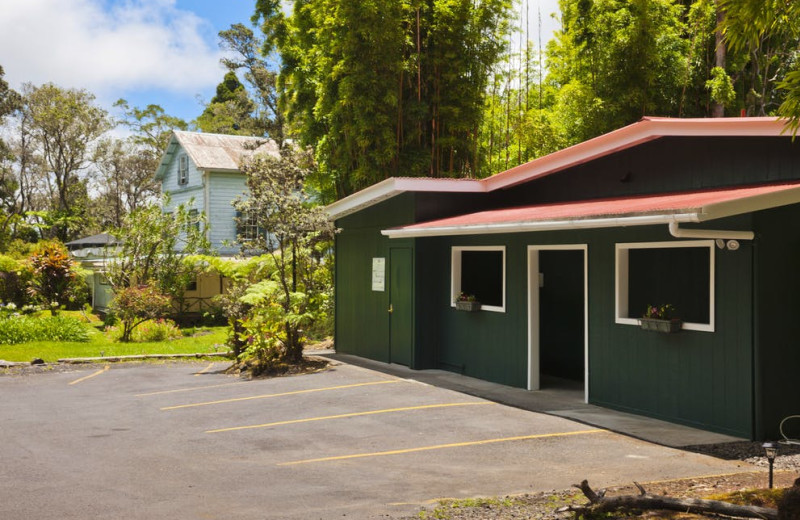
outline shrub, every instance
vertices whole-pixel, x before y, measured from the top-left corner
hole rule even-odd
[[[0,302],[14,303],[19,306],[26,304],[26,294],[24,289],[30,277],[30,270],[26,269],[22,262],[18,261],[12,257],[0,254]]]
[[[111,304],[111,309],[121,322],[122,330],[118,340],[125,342],[131,341],[133,330],[146,321],[161,317],[169,312],[171,308],[171,300],[156,288],[149,285],[138,287],[129,287],[118,290]]]
[[[132,331],[130,340],[134,342],[156,342],[177,339],[183,337],[182,332],[173,320],[166,319],[159,319],[155,320],[148,320],[143,322]],[[121,340],[122,330],[118,327],[106,327],[107,332],[116,340]]]
[[[69,300],[74,299],[76,290],[80,292],[81,279],[77,275],[74,263],[65,247],[57,242],[44,242],[37,247],[28,259],[33,271],[33,275],[29,285],[29,293],[44,305],[49,307],[54,316],[57,312],[58,308]]]
[[[89,340],[88,329],[77,319],[65,316],[52,316],[37,318],[26,316],[20,316],[13,319],[0,320],[0,344],[15,344],[36,341],[62,341],[85,342]]]

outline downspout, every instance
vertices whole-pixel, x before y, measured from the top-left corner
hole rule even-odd
[[[750,231],[711,230],[707,229],[687,229],[679,227],[679,222],[675,221],[671,221],[668,225],[670,234],[676,238],[714,239],[749,240],[754,240],[754,232]]]

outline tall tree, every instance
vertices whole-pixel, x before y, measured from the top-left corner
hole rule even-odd
[[[685,57],[688,46],[683,37],[685,27],[682,18],[683,9],[672,0],[561,0],[562,28],[548,47],[549,79],[560,87],[556,109],[560,114],[570,142],[581,141],[633,122],[645,115],[669,115],[677,112],[685,70]]]
[[[477,155],[485,92],[490,71],[507,43],[509,0],[454,0],[406,1],[374,0],[356,3],[345,0],[296,0],[292,14],[287,18],[277,0],[257,1],[254,21],[262,21],[266,53],[277,50],[283,63],[279,79],[282,106],[301,143],[315,144],[320,170],[332,182],[327,186],[338,198],[393,175],[476,176]]]
[[[6,142],[0,137],[0,242],[7,243],[9,236],[9,228],[13,220],[17,215],[17,193],[19,186],[12,171],[10,164],[13,157],[11,150]],[[20,96],[10,88],[7,82],[3,79],[4,71],[0,65],[0,127],[2,127],[6,117],[18,109],[20,105]],[[0,246],[0,252],[4,248]]]
[[[307,154],[298,152],[292,147],[286,147],[279,158],[264,154],[255,155],[243,163],[242,170],[248,177],[249,197],[235,201],[234,205],[246,218],[254,220],[258,228],[264,231],[247,239],[241,237],[243,250],[265,252],[272,261],[274,274],[251,291],[251,299],[242,300],[256,307],[253,321],[261,331],[252,338],[258,351],[253,353],[264,359],[276,355],[280,359],[295,363],[301,361],[304,340],[302,330],[311,323],[324,302],[326,289],[326,280],[320,280],[319,272],[325,268],[320,256],[312,253],[316,244],[326,240],[328,250],[333,231],[322,207],[313,204],[305,188],[305,182],[314,163]]]
[[[254,35],[251,29],[242,24],[234,24],[227,30],[220,32],[221,46],[232,53],[229,57],[223,58],[222,62],[231,72],[244,71],[243,77],[249,88],[250,96],[255,104],[255,109],[251,116],[253,121],[253,135],[264,135],[273,139],[282,149],[285,141],[284,115],[278,105],[277,82],[277,66],[269,66],[269,60],[262,55],[265,42]]]
[[[800,46],[800,3],[793,1],[771,0],[717,0],[726,14],[720,25],[726,39],[733,49],[744,54],[740,75],[744,97],[744,107],[748,115],[763,115],[774,113],[790,118],[790,127],[796,132],[800,118],[800,63],[797,59],[797,53]]]
[[[82,174],[90,164],[92,148],[96,140],[111,127],[107,113],[94,103],[94,96],[86,90],[63,89],[53,84],[45,84],[39,87],[26,83],[23,87],[23,112],[28,124],[27,131],[39,150],[47,173],[46,180],[49,188],[53,213],[58,216],[53,219],[54,225],[52,229],[54,235],[65,242],[81,230],[77,219],[85,215],[88,198],[87,181]]]
[[[224,80],[216,87],[216,93],[203,112],[194,122],[203,132],[239,135],[256,135],[260,133],[253,115],[255,108],[255,104],[250,98],[247,92],[232,70],[225,74]]]

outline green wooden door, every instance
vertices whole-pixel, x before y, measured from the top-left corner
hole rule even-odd
[[[408,248],[390,248],[389,280],[390,302],[390,362],[410,366],[412,359],[413,327],[413,283],[412,250]]]

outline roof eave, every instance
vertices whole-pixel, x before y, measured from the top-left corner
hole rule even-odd
[[[689,223],[702,221],[699,212],[609,217],[519,222],[506,222],[502,223],[436,227],[412,229],[395,229],[381,230],[382,234],[390,238],[412,238],[469,235],[512,233],[544,231],[557,231],[581,229],[589,229],[669,224],[670,222]]]
[[[160,160],[154,176],[155,180],[163,180],[166,174],[167,167],[172,160],[179,145],[175,132],[173,131],[167,146]]]
[[[325,207],[329,220],[333,221],[389,199],[404,192],[419,192],[478,193],[485,192],[485,186],[480,180],[448,179],[413,178],[389,178],[337,201]]]
[[[485,179],[489,191],[506,188],[560,171],[653,140],[665,137],[775,137],[784,135],[787,121],[771,117],[747,118],[717,118],[695,119],[663,118],[645,117],[640,121],[619,129],[555,152]]]

